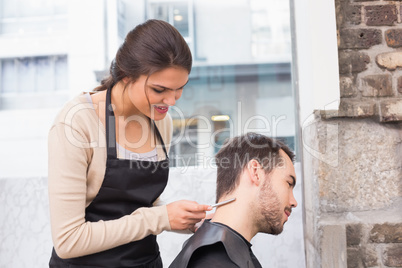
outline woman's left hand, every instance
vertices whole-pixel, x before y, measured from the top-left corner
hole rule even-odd
[[[215,213],[210,213],[206,215],[206,217],[194,225],[192,229],[191,227],[190,230],[194,233],[198,230],[199,226],[200,228],[203,223],[205,219],[212,219]]]
[[[173,202],[167,205],[168,214],[170,226],[171,226],[171,230],[182,230],[193,229],[195,224],[206,217],[206,211],[212,210],[212,206],[200,204],[194,201],[184,200],[179,201]]]

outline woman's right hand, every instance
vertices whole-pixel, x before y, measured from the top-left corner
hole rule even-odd
[[[206,211],[212,210],[212,207],[209,205],[205,205],[199,204],[195,201],[183,200],[179,200],[181,201],[176,201],[169,204],[167,206],[169,222],[172,230],[182,230],[193,229],[195,224],[199,222],[206,217]]]

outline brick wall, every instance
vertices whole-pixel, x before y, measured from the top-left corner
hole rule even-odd
[[[347,255],[348,267],[352,268],[365,267],[402,267],[402,224],[392,224],[386,223],[373,225],[365,224],[350,224],[346,226]]]
[[[304,172],[303,180],[304,192],[305,235],[307,267],[344,268],[364,268],[368,267],[385,268],[402,267],[402,122],[386,123],[377,122],[371,118],[348,118],[334,117],[326,119],[316,112],[316,120],[303,130],[304,142],[313,153],[303,150]]]
[[[402,1],[344,0],[335,0],[336,7],[339,57],[340,87],[341,99],[339,116],[358,118],[373,117],[382,122],[389,122],[402,121]]]
[[[385,268],[402,267],[402,25],[402,0],[395,1],[353,0],[335,0],[338,38],[340,89],[341,101],[338,111],[316,111],[314,120],[303,128],[303,172],[305,228],[305,243],[307,267],[344,268],[364,268],[368,267]]]
[[[384,127],[372,125],[371,129],[376,132],[384,129],[388,132],[387,122],[402,122],[402,1],[344,0],[335,0],[337,24],[340,84],[341,101],[338,115],[356,120],[363,118],[375,118],[379,124],[385,123]],[[366,214],[369,218],[371,213],[375,223],[363,223],[359,221],[349,220],[346,226],[347,267],[351,268],[366,267],[402,267],[402,225],[394,216],[392,224],[376,216],[375,206],[380,205],[380,200],[376,200],[373,204],[372,211],[367,210]],[[396,154],[391,145],[387,154],[393,155],[390,160],[396,163],[392,169],[397,171],[396,177],[387,178],[383,176],[378,176],[379,181],[391,183],[396,182],[395,188],[400,188],[402,178],[400,170],[402,159],[401,147],[398,142],[393,144],[397,147]],[[377,184],[372,184],[382,191],[388,187]],[[380,167],[373,167],[372,172],[380,172]],[[397,123],[396,129],[402,130],[401,125]],[[401,197],[401,189],[395,194]],[[386,210],[388,206],[383,206],[382,211]],[[362,141],[366,136],[361,133]],[[367,191],[367,197],[373,196]],[[364,172],[358,169],[358,173]],[[351,207],[348,211],[354,211]],[[352,186],[349,190],[354,190]]]

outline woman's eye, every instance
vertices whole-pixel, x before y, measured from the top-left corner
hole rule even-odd
[[[160,93],[164,92],[163,88],[162,90],[154,88],[152,88],[156,93]]]

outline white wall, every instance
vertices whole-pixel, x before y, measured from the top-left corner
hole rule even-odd
[[[304,159],[302,169],[303,182],[304,220],[306,259],[306,267],[318,267],[320,264],[320,255],[315,249],[317,226],[316,222],[320,216],[315,206],[317,203],[312,192],[317,190],[313,181],[315,177],[311,173],[312,168],[310,159],[317,153],[308,146],[312,146],[304,142],[314,127],[309,128],[310,124],[314,123],[313,110],[338,110],[340,94],[339,85],[338,55],[336,29],[335,6],[334,1],[311,0],[291,0],[294,10],[294,19],[295,27],[293,35],[295,36],[297,56],[294,60],[296,61],[297,79],[295,85],[299,99],[297,100],[299,105],[298,113],[299,117],[299,127],[298,132],[301,133],[301,148],[300,153]]]
[[[340,95],[339,86],[339,78],[338,55],[336,29],[335,6],[334,1],[311,0],[292,0],[295,8],[295,39],[297,47],[297,58],[296,58],[298,69],[298,83],[300,110],[300,121],[302,125],[312,113],[316,109],[328,110],[333,109],[338,109]]]

